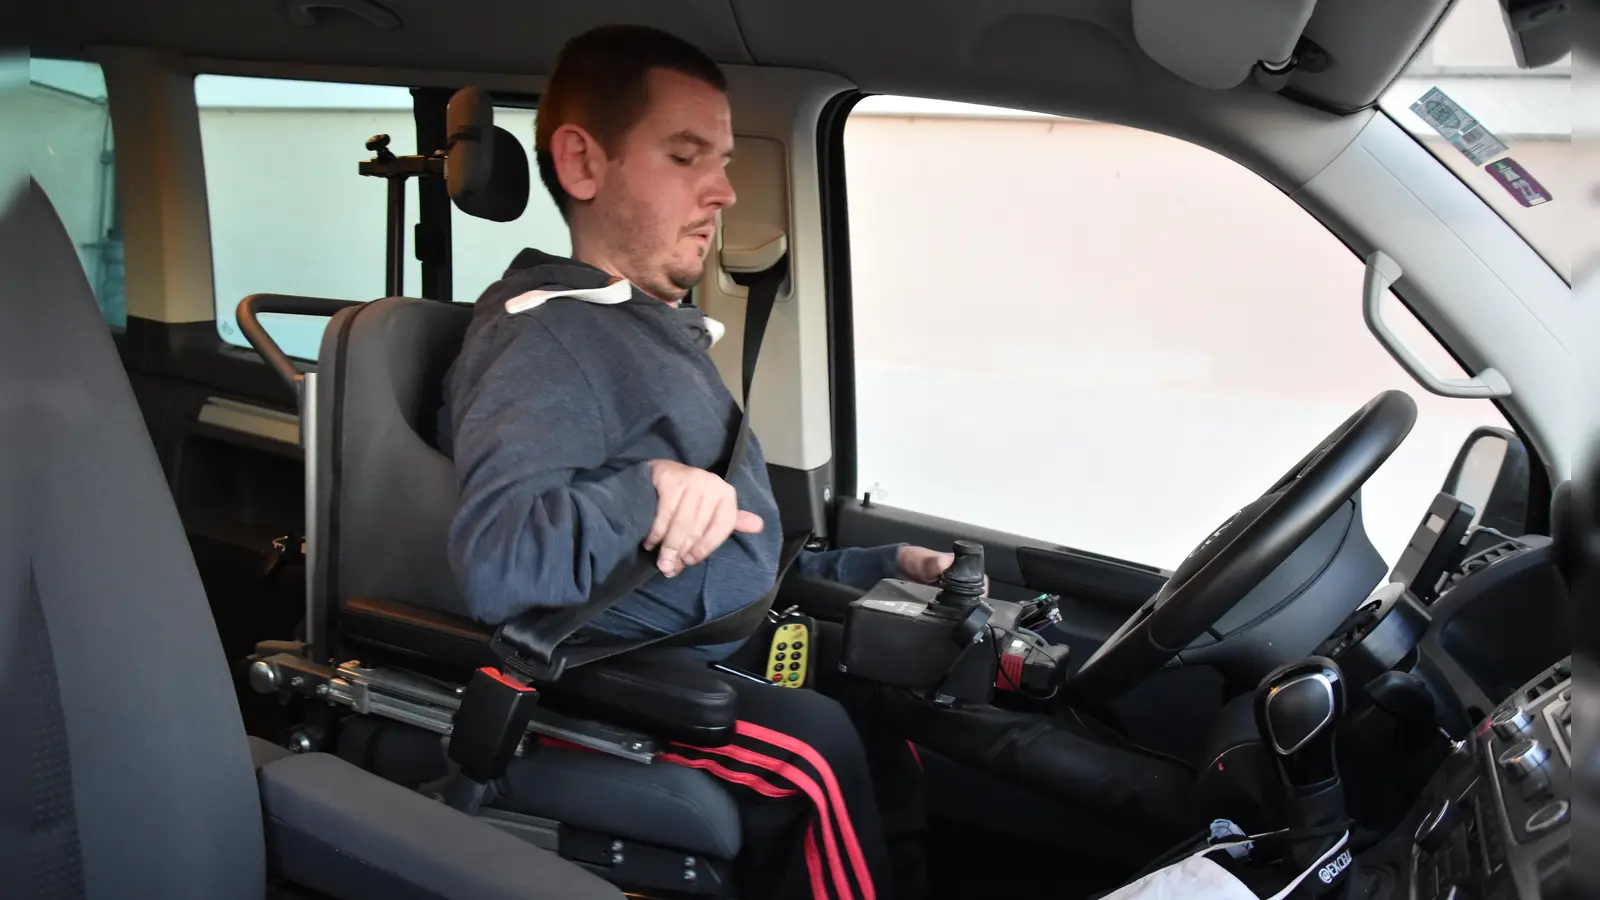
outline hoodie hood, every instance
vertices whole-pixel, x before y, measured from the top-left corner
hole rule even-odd
[[[709,317],[691,303],[671,304],[647,294],[626,280],[580,261],[552,255],[529,247],[519,253],[505,273],[505,278],[515,278],[528,288],[504,302],[506,314],[516,315],[536,308],[549,300],[564,297],[602,305],[638,304],[656,313],[669,315],[676,324],[688,332],[693,343],[705,350],[715,345],[727,331],[723,323]]]

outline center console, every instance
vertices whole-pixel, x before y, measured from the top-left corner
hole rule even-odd
[[[1571,829],[1572,678],[1570,657],[1540,674],[1503,700],[1454,748],[1421,793],[1404,822],[1386,840],[1358,855],[1350,882],[1351,895],[1389,900],[1526,900],[1572,896],[1568,842]]]

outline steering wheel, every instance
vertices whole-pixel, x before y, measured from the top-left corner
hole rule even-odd
[[[1074,700],[1088,705],[1103,706],[1152,676],[1223,617],[1284,560],[1363,485],[1409,434],[1418,414],[1414,400],[1404,392],[1382,392],[1349,417],[1256,500],[1234,514],[1190,553],[1158,592],[1143,604],[1080,668],[1068,686]]]

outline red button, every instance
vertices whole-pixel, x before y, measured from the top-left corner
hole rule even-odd
[[[772,680],[776,682],[782,681],[784,677],[783,673],[779,672],[781,673],[776,673],[772,676]]]

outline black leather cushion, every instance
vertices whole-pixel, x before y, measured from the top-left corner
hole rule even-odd
[[[472,216],[498,222],[513,222],[525,212],[529,197],[531,180],[529,160],[525,151],[515,135],[503,128],[495,127],[490,130],[490,152],[487,157],[474,154],[473,165],[480,165],[485,158],[492,160],[492,165],[483,177],[484,187],[476,191],[459,191],[452,198],[458,208]],[[460,150],[469,148],[462,147],[452,152],[450,163],[455,166]]]
[[[575,717],[599,720],[661,738],[708,746],[725,744],[731,737],[737,717],[736,694],[728,684],[682,648],[650,648],[570,670],[557,682],[540,686],[543,705]],[[354,648],[373,648],[402,660],[423,660],[465,669],[499,665],[489,648],[491,629],[470,619],[381,598],[359,597],[346,601],[340,620],[341,637]]]
[[[412,659],[429,661],[468,672],[484,666],[498,667],[499,663],[489,647],[491,629],[471,619],[411,604],[372,597],[354,597],[346,600],[340,613],[339,628],[341,639],[358,656],[369,648],[375,648],[402,662]]]
[[[342,311],[330,322],[321,347],[317,395],[319,520],[325,527],[312,547],[322,579],[314,588],[330,607],[351,597],[372,596],[398,599],[408,604],[465,616],[467,612],[447,556],[447,533],[459,502],[454,464],[434,447],[445,374],[458,354],[473,307],[410,298],[387,298]]]
[[[585,716],[659,737],[704,746],[718,746],[731,740],[737,717],[736,693],[731,686],[681,648],[650,648],[571,670],[558,683],[542,688],[545,706],[577,716]]]

